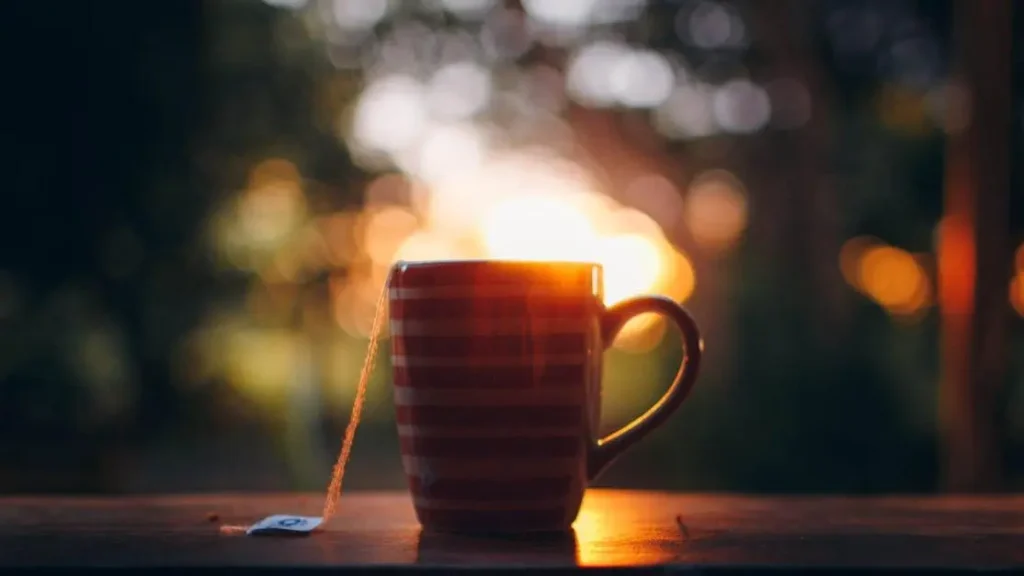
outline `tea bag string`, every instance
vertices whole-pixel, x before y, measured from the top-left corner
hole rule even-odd
[[[385,314],[385,306],[391,279],[390,271],[378,298],[369,338],[368,348],[361,371],[351,414],[344,433],[341,450],[333,467],[323,506],[321,526],[326,524],[336,513],[342,492],[343,481],[347,463],[350,458],[356,431],[360,422],[367,391],[369,379],[372,373],[378,349],[379,340]],[[250,527],[238,525],[221,525],[220,532],[227,534],[244,533]]]
[[[390,281],[389,274],[377,300],[375,314],[370,333],[368,347],[362,368],[350,418],[345,431],[341,450],[333,468],[330,482],[328,486],[322,516],[325,524],[335,514],[342,491],[343,481],[347,463],[350,458],[356,431],[360,421],[365,400],[368,382],[373,370],[378,349],[380,332],[382,328],[386,302]]]

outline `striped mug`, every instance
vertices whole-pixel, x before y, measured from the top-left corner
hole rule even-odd
[[[681,305],[661,296],[645,296],[629,299],[610,307],[604,306],[602,267],[596,263],[465,260],[397,263],[392,270],[388,295],[395,406],[403,464],[419,523],[427,530],[451,532],[541,532],[569,530],[579,511],[585,488],[619,455],[666,421],[687,397],[698,375],[703,344],[695,321]],[[681,329],[684,352],[682,367],[664,396],[647,412],[617,432],[603,438],[597,438],[601,397],[602,353],[629,319],[648,311],[666,316]]]

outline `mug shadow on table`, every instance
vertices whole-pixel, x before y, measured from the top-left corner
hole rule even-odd
[[[417,564],[458,566],[489,565],[573,566],[578,564],[579,558],[578,541],[575,529],[563,532],[517,536],[466,535],[434,532],[421,530],[418,537],[417,552]]]

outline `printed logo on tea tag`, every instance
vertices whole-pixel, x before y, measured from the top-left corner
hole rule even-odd
[[[296,516],[292,515],[272,515],[258,522],[250,527],[246,533],[249,535],[296,535],[307,534],[313,531],[323,523],[323,518],[319,517]]]

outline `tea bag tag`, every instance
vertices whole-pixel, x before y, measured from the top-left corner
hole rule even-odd
[[[323,517],[318,517],[287,515],[272,515],[252,525],[245,533],[250,536],[261,535],[301,535],[311,533],[323,523]]]

